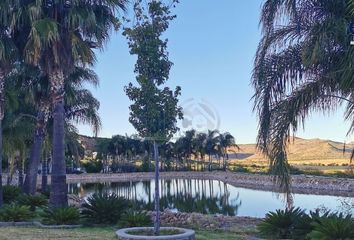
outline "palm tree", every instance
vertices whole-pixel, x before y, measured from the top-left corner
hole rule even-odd
[[[2,129],[3,129],[2,124],[5,114],[5,78],[7,74],[11,71],[12,64],[16,61],[17,53],[17,49],[12,37],[10,33],[11,14],[16,4],[12,1],[5,0],[0,2],[0,166],[2,165],[3,142]],[[1,207],[3,203],[2,182],[2,168],[0,167],[0,207]]]
[[[193,154],[195,148],[194,144],[194,140],[196,133],[196,131],[192,129],[193,130],[186,131],[185,136],[183,139],[185,150],[186,148],[186,156],[188,162],[189,160],[188,168],[191,169],[192,154]]]
[[[35,106],[37,112],[36,121],[36,126],[33,135],[33,142],[24,187],[24,191],[28,194],[36,194],[37,178],[38,167],[41,160],[42,152],[42,147],[44,140],[48,120],[52,117],[49,112],[50,106],[50,93],[48,77],[41,72],[38,68],[24,65],[15,76],[23,79],[24,87],[27,101]],[[65,113],[66,121],[70,121],[72,120],[83,123],[87,122],[94,128],[94,132],[96,132],[100,126],[100,121],[97,112],[99,105],[98,101],[94,98],[90,92],[82,88],[83,83],[87,82],[97,86],[98,84],[98,79],[94,72],[88,69],[80,67],[76,67],[73,73],[68,76],[68,81],[65,82],[65,89],[66,93],[65,98]]]
[[[58,206],[67,205],[67,195],[64,153],[64,122],[65,116],[64,103],[65,83],[69,74],[73,72],[75,66],[82,64],[92,65],[95,60],[95,55],[92,48],[102,48],[107,39],[112,28],[117,29],[119,22],[115,15],[117,10],[124,8],[126,0],[68,1],[58,1],[48,0],[46,1],[31,1],[30,8],[32,14],[28,20],[31,26],[31,28],[25,50],[25,58],[28,63],[41,67],[49,79],[52,99],[53,131],[53,166],[51,178],[51,186],[50,203],[54,206]]]
[[[342,104],[346,104],[346,110],[344,118],[352,124],[347,134],[353,133],[354,127],[354,104],[353,89],[354,85],[353,74],[354,48],[350,45],[351,37],[348,33],[347,29],[354,16],[354,0],[333,0],[329,1],[317,0],[308,1],[304,0],[278,1],[268,0],[264,3],[261,15],[261,23],[263,30],[263,36],[259,45],[256,56],[253,79],[255,108],[259,117],[259,129],[257,141],[257,145],[269,159],[271,171],[275,176],[274,180],[283,192],[287,193],[288,203],[291,203],[291,195],[289,167],[286,150],[290,138],[306,120],[313,111],[330,112],[336,109]]]
[[[212,155],[218,154],[217,153],[217,149],[220,142],[220,137],[219,139],[220,134],[218,130],[208,130],[208,132],[207,136],[205,140],[205,150],[206,154],[208,154],[209,161],[208,164],[208,170],[211,171],[212,169],[211,164],[212,166]]]
[[[204,164],[206,152],[206,148],[205,143],[206,145],[207,134],[205,133],[198,133],[195,138],[195,145],[196,151],[198,154],[202,163],[202,170],[206,169],[205,168]]]
[[[237,147],[235,148],[239,149],[239,146],[235,143],[235,139],[230,133],[226,132],[227,133],[220,134],[219,137],[220,144],[219,145],[219,151],[221,156],[223,160],[223,164],[222,167],[226,172],[226,168],[228,157],[228,148],[233,147]]]

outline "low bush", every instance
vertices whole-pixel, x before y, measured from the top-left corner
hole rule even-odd
[[[3,187],[3,200],[5,204],[9,204],[14,202],[20,195],[22,192],[22,191],[19,187],[8,185],[4,186]]]
[[[354,239],[354,221],[351,215],[344,216],[343,214],[335,215],[337,214],[333,214],[326,217],[322,217],[313,222],[312,221],[313,230],[307,235],[308,239],[320,239],[324,240],[341,239],[345,240],[346,239]]]
[[[139,227],[150,226],[152,223],[151,217],[144,212],[140,211],[135,211],[131,209],[129,209],[121,216],[120,225],[123,227]]]
[[[26,221],[32,218],[33,216],[33,214],[28,206],[22,206],[14,204],[10,204],[12,205],[5,205],[1,208],[0,209],[0,218],[2,221],[11,222],[17,222]]]
[[[298,168],[294,166],[291,166],[290,164],[289,171],[290,169],[290,174],[297,175],[305,173],[304,172]]]
[[[116,224],[120,219],[121,215],[124,211],[126,209],[130,206],[129,202],[123,198],[119,197],[113,193],[96,193],[91,196],[87,198],[86,202],[82,206],[82,214],[85,220],[90,223],[105,224]]]
[[[284,210],[277,210],[274,212],[267,213],[265,219],[258,225],[258,229],[262,236],[272,239],[282,239],[291,238],[293,234],[294,226],[298,225],[302,220],[305,214],[301,209],[297,208],[292,208]]]
[[[52,225],[74,225],[79,223],[80,217],[80,212],[78,208],[74,207],[64,207],[54,208],[50,207],[45,209],[43,215],[43,221],[41,221],[45,224]]]
[[[328,240],[341,239],[345,240],[354,239],[354,221],[351,215],[338,214],[326,212],[321,215],[319,209],[315,212],[310,212],[310,214],[306,214],[298,208],[292,208],[288,210],[278,210],[275,212],[271,212],[267,214],[265,219],[258,225],[258,229],[263,237],[270,239],[312,239],[319,239]]]
[[[235,172],[245,173],[249,173],[250,172],[249,169],[243,166],[235,166],[233,170]]]
[[[48,204],[48,200],[47,197],[41,194],[32,195],[22,194],[17,198],[17,202],[20,206],[21,205],[29,206],[31,211],[35,211],[37,207],[42,207],[47,205]]]
[[[138,168],[134,164],[130,163],[113,163],[111,166],[111,171],[114,173],[125,173],[138,172]]]
[[[82,165],[85,169],[87,173],[100,173],[103,169],[103,165],[102,161],[98,161],[90,160],[91,161],[84,162]]]

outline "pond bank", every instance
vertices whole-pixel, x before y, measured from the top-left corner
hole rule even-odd
[[[227,172],[217,171],[212,172],[161,172],[160,175],[161,179],[191,179],[212,180],[216,180],[224,182],[236,187],[241,187],[269,191],[277,191],[277,189],[272,181],[272,176],[261,174]],[[337,196],[354,197],[354,179],[339,178],[319,176],[307,175],[292,175],[292,185],[294,193],[299,193],[321,195],[330,195]],[[137,173],[85,174],[78,175],[70,174],[67,175],[67,183],[74,183],[115,182],[138,181],[150,180],[154,178],[154,174],[151,172],[140,172]],[[39,174],[37,183],[38,183],[40,187],[41,177]],[[17,179],[13,178],[12,184],[17,184]],[[3,183],[6,183],[6,174],[3,178]],[[48,181],[50,184],[50,176],[48,176]]]
[[[272,181],[272,177],[268,175],[241,173],[216,171],[212,172],[160,172],[160,179],[189,179],[218,180],[227,183],[236,187],[240,187],[270,191],[277,191]],[[292,175],[292,185],[294,193],[299,193],[323,195],[330,195],[354,197],[354,179],[350,179],[329,177],[304,175]],[[118,182],[135,181],[150,180],[154,178],[153,173],[122,173],[118,174],[91,174],[71,175],[67,175],[67,183],[75,183],[79,182],[83,183],[104,182]]]

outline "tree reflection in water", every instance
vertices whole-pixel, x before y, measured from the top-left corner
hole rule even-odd
[[[227,184],[220,181],[210,180],[180,179],[165,180],[161,179],[160,182],[160,205],[161,209],[171,209],[172,211],[187,212],[196,212],[206,214],[221,214],[231,216],[237,215],[238,209],[241,205],[241,201],[239,198],[239,194],[231,198],[229,188]],[[144,181],[140,182],[127,182],[105,183],[68,184],[69,193],[79,195],[81,198],[96,192],[105,191],[114,192],[116,194],[132,201],[140,208],[152,210],[154,206],[154,194],[152,190],[154,189],[154,181]]]

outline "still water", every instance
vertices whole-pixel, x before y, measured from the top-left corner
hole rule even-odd
[[[280,208],[284,208],[285,205],[281,197],[274,193],[268,191],[256,190],[232,186],[223,182],[214,180],[177,179],[171,180],[160,180],[160,201],[161,209],[169,209],[173,211],[188,212],[197,212],[205,214],[220,214],[234,216],[264,217],[266,213]],[[103,191],[113,192],[120,196],[127,198],[148,209],[153,209],[154,191],[155,183],[153,179],[150,181],[124,182],[110,183],[101,183],[69,184],[69,193],[78,195],[81,197],[86,197],[96,192]],[[354,213],[354,198],[322,195],[300,194],[294,194],[294,205],[308,211],[318,208],[326,210],[337,211],[341,211]]]

